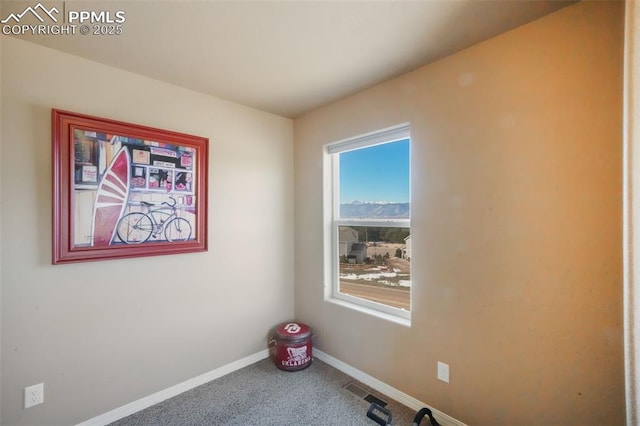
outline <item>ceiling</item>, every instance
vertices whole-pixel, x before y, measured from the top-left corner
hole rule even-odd
[[[124,11],[126,20],[122,25],[123,35],[19,36],[33,42],[95,61],[286,117],[294,117],[409,71],[531,21],[566,6],[574,1],[484,0],[360,1],[141,1],[100,2],[42,1],[45,6],[64,8],[67,17],[69,10]],[[36,4],[38,0],[14,2],[3,0],[1,12],[4,19],[11,12],[19,13],[27,6]]]

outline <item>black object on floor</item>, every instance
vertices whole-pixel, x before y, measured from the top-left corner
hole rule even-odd
[[[390,411],[382,406],[378,405],[376,402],[372,402],[367,412],[367,417],[374,421],[381,426],[392,426],[392,415]],[[419,426],[425,415],[429,418],[429,424],[432,426],[441,426],[434,417],[430,409],[425,407],[418,411],[413,421],[413,426]]]
[[[419,426],[423,418],[427,415],[429,419],[431,426],[440,426],[433,416],[431,410],[425,407],[418,411],[418,412],[415,417],[413,422],[413,426]]]
[[[374,402],[372,402],[367,412],[367,417],[371,419],[381,426],[390,426],[392,421],[392,416],[391,412],[387,409],[379,405]]]
[[[384,401],[371,394],[368,394],[368,395],[364,397],[364,400],[368,402],[373,404],[374,403],[379,406],[381,407],[385,407],[388,405],[387,402]]]

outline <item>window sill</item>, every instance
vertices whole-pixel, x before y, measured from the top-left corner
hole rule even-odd
[[[411,328],[411,320],[409,319],[399,317],[399,316],[383,312],[370,308],[366,307],[350,302],[332,297],[328,297],[324,301],[346,308],[369,315],[388,321],[407,327]]]

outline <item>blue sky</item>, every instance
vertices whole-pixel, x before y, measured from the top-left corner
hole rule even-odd
[[[398,202],[405,203],[410,201],[409,183],[410,145],[409,139],[346,152],[340,153],[340,204],[351,203],[355,200],[363,202]]]

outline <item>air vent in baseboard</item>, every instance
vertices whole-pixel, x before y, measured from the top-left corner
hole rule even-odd
[[[385,401],[374,395],[354,382],[351,382],[343,387],[347,390],[362,399],[370,403],[375,403],[382,407],[384,407],[389,404]]]

